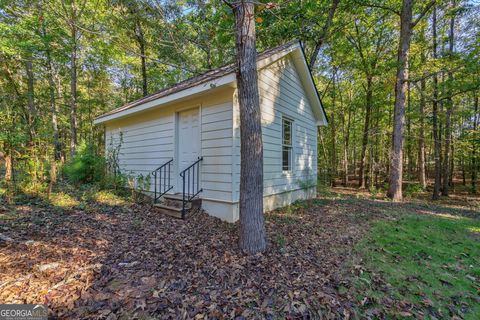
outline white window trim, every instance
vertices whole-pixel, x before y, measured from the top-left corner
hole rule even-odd
[[[294,167],[294,120],[286,116],[282,116],[282,121],[281,125],[282,127],[281,146],[281,150],[282,158],[281,167],[283,175],[287,175],[289,176],[293,175]],[[290,169],[286,170],[283,167],[283,148],[285,147],[289,147],[290,149],[289,157],[290,163]],[[284,121],[288,121],[290,124],[290,145],[288,145],[284,144]]]

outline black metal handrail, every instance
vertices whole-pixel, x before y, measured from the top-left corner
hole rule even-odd
[[[179,173],[182,178],[182,182],[183,186],[182,191],[182,218],[186,217],[185,216],[186,208],[186,204],[204,190],[199,186],[199,179],[200,163],[203,159],[203,157],[198,157],[198,159],[192,164],[181,172]]]
[[[152,172],[154,179],[154,203],[165,194],[172,189],[173,189],[173,185],[171,183],[171,166],[173,162],[173,158],[156,169]]]

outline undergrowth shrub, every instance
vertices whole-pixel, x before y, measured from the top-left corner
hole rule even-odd
[[[78,185],[81,184],[95,184],[101,189],[116,189],[126,187],[128,179],[126,175],[122,174],[119,169],[118,160],[118,151],[120,146],[107,149],[107,153],[105,156],[101,155],[99,151],[95,145],[91,144],[82,143],[79,148],[77,154],[74,159],[64,166],[64,173],[68,182]]]
[[[68,181],[75,184],[86,183],[99,183],[105,178],[106,172],[106,163],[105,158],[100,155],[97,151],[95,145],[83,143],[79,147],[76,155],[64,168],[64,173]]]
[[[405,197],[409,198],[416,194],[423,192],[424,190],[420,184],[408,184],[405,189],[404,193]]]

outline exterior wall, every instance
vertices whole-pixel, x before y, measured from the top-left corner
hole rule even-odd
[[[107,148],[119,145],[121,135],[123,141],[120,145],[119,162],[122,172],[134,175],[146,175],[170,159],[176,159],[176,112],[196,107],[200,108],[201,144],[201,152],[204,159],[201,171],[202,207],[212,215],[233,223],[239,218],[240,152],[239,109],[234,89],[230,87],[214,88],[200,96],[120,119],[106,123],[106,142]],[[317,171],[317,128],[316,121],[295,65],[295,61],[288,57],[259,70],[259,88],[262,117],[262,130],[264,145],[264,211],[287,205],[299,199],[307,199],[315,196],[317,190],[312,186],[305,190],[306,185],[316,185]],[[293,168],[291,172],[282,172],[282,116],[293,120]],[[174,160],[171,175],[173,185],[178,174]]]
[[[106,123],[106,149],[119,147],[119,153],[118,157],[120,169],[123,173],[133,176],[147,175],[167,161],[173,158],[174,160],[171,172],[171,183],[175,185],[178,174],[176,160],[176,112],[193,108],[199,108],[201,132],[201,153],[203,157],[200,180],[203,191],[200,195],[208,212],[225,220],[232,221],[231,205],[232,199],[232,155],[231,150],[233,142],[232,135],[232,121],[233,117],[232,104],[233,88],[228,87],[214,89],[201,96],[178,103],[167,105],[122,119]],[[230,213],[225,208],[225,204],[229,204]],[[153,180],[149,190],[154,191]]]
[[[264,207],[266,211],[288,204],[298,199],[304,199],[314,196],[317,177],[317,128],[315,118],[293,61],[289,58],[284,58],[259,71],[259,91],[262,116],[262,135],[264,147]],[[293,143],[292,147],[293,159],[293,166],[292,171],[287,173],[282,170],[282,116],[293,120]],[[234,202],[239,202],[240,168],[240,142],[238,102],[234,97],[234,145],[233,152],[235,156],[234,161]],[[304,189],[308,185],[312,186],[307,193]]]

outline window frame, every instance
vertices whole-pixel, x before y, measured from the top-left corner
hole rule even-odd
[[[281,137],[282,141],[281,146],[282,160],[281,164],[282,168],[282,172],[285,174],[291,174],[293,171],[294,162],[293,159],[293,149],[294,141],[293,136],[294,138],[293,131],[294,121],[290,118],[283,116],[282,117],[282,131],[281,129],[282,135]],[[286,123],[288,123],[290,127],[290,138],[289,136],[290,143],[289,144],[285,143],[285,131]],[[288,151],[288,168],[286,169],[284,165],[284,154],[286,148]]]

